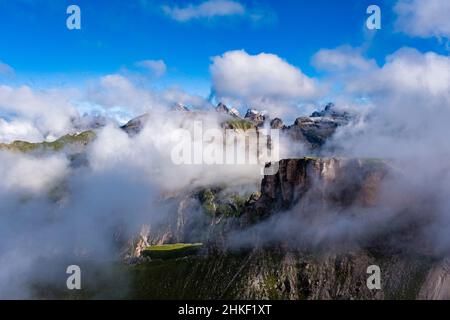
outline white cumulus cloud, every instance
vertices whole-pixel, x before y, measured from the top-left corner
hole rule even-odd
[[[102,77],[90,87],[85,95],[85,100],[101,106],[106,109],[113,108],[121,108],[132,112],[138,115],[153,110],[165,110],[178,104],[188,105],[200,107],[205,106],[206,102],[203,98],[193,95],[187,93],[181,89],[176,87],[172,87],[158,90],[137,84],[130,79],[120,74],[111,74]]]
[[[164,61],[162,60],[144,60],[136,63],[137,66],[145,69],[152,73],[155,77],[159,77],[163,76],[166,72],[167,71],[167,67]]]
[[[189,20],[204,18],[209,19],[217,17],[233,16],[238,15],[245,15],[246,11],[245,7],[240,3],[236,1],[228,0],[209,0],[198,4],[189,4],[183,7],[175,6],[170,6],[166,5],[162,7],[165,14],[177,21],[182,22],[191,21]]]
[[[45,140],[50,140],[65,134],[72,128],[71,120],[79,114],[70,99],[76,98],[79,93],[75,90],[49,89],[50,90],[35,90],[28,86],[13,87],[5,85],[0,85],[0,114],[5,115],[11,115],[12,121],[6,121],[4,118],[0,123],[0,141],[6,142],[11,138],[29,140],[33,142]]]
[[[342,46],[335,49],[322,49],[313,56],[312,62],[315,67],[320,70],[331,71],[358,70],[369,70],[377,66],[375,60],[369,60],[362,56],[362,50],[355,48],[345,45],[347,46]]]
[[[227,103],[236,104],[242,104],[258,108],[264,108],[273,115],[282,116],[287,110],[285,105],[291,105],[306,101],[317,97],[320,92],[319,87],[315,80],[307,76],[298,68],[290,64],[281,58],[274,54],[261,53],[256,55],[251,55],[241,49],[237,51],[229,51],[220,56],[214,57],[210,69],[212,79],[213,91],[218,99]]]
[[[413,36],[424,37],[441,37],[450,38],[450,21],[449,17],[450,7],[450,1],[446,0],[401,0],[395,5],[394,10],[398,16],[396,25],[399,30]]]
[[[416,99],[420,97],[430,105],[432,101],[438,100],[442,102],[446,101],[450,104],[450,58],[433,52],[422,53],[412,48],[402,48],[386,58],[386,63],[381,67],[369,73],[363,74],[359,77],[355,78],[353,82],[349,84],[349,88],[353,91],[359,91],[373,93],[378,93],[383,95],[395,93],[405,100],[411,98]]]

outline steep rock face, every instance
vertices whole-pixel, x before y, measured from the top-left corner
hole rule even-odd
[[[261,197],[255,205],[257,209],[266,213],[276,212],[290,209],[300,201],[316,202],[337,204],[344,207],[355,204],[368,206],[373,205],[376,201],[379,185],[386,173],[386,168],[383,162],[376,160],[347,159],[331,158],[303,158],[301,159],[288,159],[282,160],[277,164],[279,168],[275,175],[264,177],[261,187]]]
[[[280,118],[276,118],[272,120],[271,119],[270,126],[273,129],[284,129],[285,127],[284,123],[283,122]]]
[[[450,299],[450,260],[447,258],[434,265],[432,269],[428,273],[426,279],[423,284],[420,291],[419,295],[419,299],[434,300],[446,300]]]
[[[314,254],[302,252],[264,249],[251,251],[214,253],[176,260],[152,261],[137,265],[132,269],[133,281],[132,298],[147,299],[286,299],[296,300],[335,299],[355,300],[360,299],[415,299],[425,278],[429,262],[425,259],[418,259],[406,256],[391,257],[390,259],[373,255],[366,251],[361,250],[344,253]],[[382,271],[382,290],[370,290],[367,286],[367,266],[379,265]]]
[[[147,229],[133,255],[137,256],[146,245],[193,240],[197,242],[199,234],[191,230],[205,230],[207,249],[200,255],[171,260],[142,261],[130,267],[132,275],[131,298],[169,299],[405,299],[447,299],[449,286],[448,263],[417,252],[384,250],[389,246],[361,245],[357,244],[316,248],[289,246],[283,243],[266,245],[256,245],[252,248],[229,249],[218,245],[222,240],[223,231],[215,233],[219,224],[229,221],[226,214],[218,214],[221,205],[228,203],[214,201],[215,193],[204,191],[199,198],[208,220],[189,215],[192,210],[189,198],[181,202],[175,215],[168,218],[167,228]],[[377,205],[379,189],[387,174],[388,167],[385,162],[371,159],[304,158],[280,160],[278,173],[272,176],[266,176],[263,180],[260,194],[254,194],[239,207],[244,211],[243,217],[257,216],[256,223],[260,222],[262,217],[282,215],[284,210],[292,210],[301,215],[308,214],[301,206],[308,202],[316,204],[313,215],[328,214],[325,210],[321,213],[320,208],[329,204],[345,209],[350,206],[371,207]],[[381,290],[372,290],[367,287],[367,268],[372,265],[380,266],[381,273]],[[233,215],[229,230],[248,227],[247,223],[238,223],[242,217]]]
[[[230,230],[238,227],[240,222],[239,217],[243,213],[248,197],[237,194],[222,194],[220,188],[216,189],[206,189],[195,192],[177,196],[170,198],[164,200],[164,211],[167,211],[160,220],[142,226],[139,234],[135,237],[126,241],[122,249],[122,256],[126,261],[133,262],[137,258],[139,258],[143,250],[150,245],[158,245],[170,243],[196,243],[200,242],[204,243],[208,242],[216,247],[221,245],[225,233]]]
[[[439,264],[432,268],[436,261],[431,257],[414,252],[388,251],[376,246],[333,246],[320,249],[272,244],[268,246],[255,245],[253,249],[226,250],[210,247],[209,252],[177,261],[151,261],[137,266],[136,284],[134,293],[136,298],[160,298],[181,299],[196,299],[200,298],[215,299],[227,298],[234,299],[406,299],[425,298],[436,299],[448,297],[449,280],[447,268]],[[383,161],[372,160],[327,158],[329,159],[305,158],[301,159],[288,159],[280,161],[278,174],[264,177],[260,195],[253,194],[245,205],[247,214],[255,215],[255,208],[260,216],[283,215],[283,211],[296,207],[298,215],[306,214],[302,207],[305,202],[334,205],[344,209],[349,206],[371,207],[377,204],[379,188],[386,175],[387,166]],[[380,266],[381,273],[381,290],[372,290],[367,287],[367,268],[372,265]],[[313,214],[327,214],[315,209]]]
[[[190,242],[195,242],[202,241],[204,237],[203,233],[207,232],[208,218],[202,214],[198,201],[191,195],[181,195],[174,198],[166,199],[158,210],[163,210],[167,212],[158,220],[154,221],[142,226],[139,234],[131,239],[127,239],[123,244],[121,252],[124,260],[134,262],[134,259],[139,258],[142,252],[147,246],[154,245],[159,245],[167,243]]]
[[[229,113],[229,109],[225,104],[221,103],[219,103],[216,108],[215,107],[216,112],[220,113],[227,114]]]

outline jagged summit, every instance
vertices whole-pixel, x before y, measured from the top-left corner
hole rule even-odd
[[[255,109],[248,109],[244,117],[242,117],[239,111],[235,108],[228,108],[224,103],[220,102],[215,109],[218,112],[224,114],[230,115],[237,118],[244,119],[248,121],[252,122],[256,125],[259,125],[263,123],[267,118],[265,114]]]
[[[285,126],[282,119],[278,118],[275,118],[270,121],[270,127],[273,129],[284,129],[285,127]]]
[[[338,110],[334,104],[332,103],[328,103],[322,111],[316,111],[312,113],[310,117],[313,118],[317,118],[326,117],[334,119],[343,119],[348,120],[352,117],[351,116],[347,111]]]
[[[228,114],[229,113],[229,109],[225,104],[221,103],[219,103],[215,109],[217,112],[222,113]]]
[[[330,115],[335,112],[334,109],[335,105],[332,103],[328,103],[322,111],[316,111],[311,114],[311,117],[323,117],[329,115]]]
[[[236,108],[228,108],[225,104],[221,103],[219,103],[215,110],[220,113],[230,115],[237,118],[242,118],[239,112]]]
[[[241,118],[241,116],[239,112],[236,108],[231,108],[229,111],[229,113],[233,116],[240,118]]]
[[[258,126],[263,124],[266,120],[267,118],[265,114],[264,113],[254,109],[248,109],[244,118],[252,122]]]
[[[250,118],[251,117],[260,115],[260,112],[258,110],[254,109],[248,109],[245,116],[246,118]]]
[[[131,120],[130,121],[121,127],[121,129],[122,129],[130,135],[132,136],[137,134],[141,131],[143,126],[146,124],[150,117],[151,116],[147,113],[144,114]]]

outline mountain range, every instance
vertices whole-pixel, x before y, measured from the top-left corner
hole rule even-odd
[[[126,273],[130,278],[124,298],[155,299],[167,298],[176,299],[431,299],[450,298],[449,262],[446,258],[434,255],[427,243],[423,243],[418,236],[428,221],[417,217],[413,208],[399,207],[399,214],[386,213],[386,196],[383,191],[389,181],[404,178],[396,167],[387,159],[350,159],[337,156],[320,157],[322,149],[338,128],[348,125],[357,116],[337,110],[332,103],[307,117],[299,117],[290,125],[284,125],[283,120],[252,109],[242,117],[237,110],[220,103],[215,110],[223,119],[223,129],[244,130],[267,127],[281,130],[282,134],[305,146],[309,156],[279,160],[277,174],[263,176],[258,190],[231,191],[222,185],[208,185],[163,196],[161,201],[171,208],[157,225],[142,224],[140,233],[130,238],[116,237],[121,259],[120,267],[113,276]],[[89,167],[88,161],[80,161],[86,147],[96,139],[96,129],[65,136],[55,141],[35,144],[19,141],[0,145],[0,149],[17,152],[39,153],[68,151],[73,165]],[[145,126],[152,126],[153,116],[149,113],[133,119],[120,128],[131,137],[138,136]],[[367,267],[377,265],[382,271],[382,288],[377,290],[369,289]],[[62,290],[40,291],[40,298],[68,298]],[[173,112],[193,113],[187,107],[178,105]],[[99,284],[87,288],[95,297]],[[117,292],[102,292],[107,296],[117,297]],[[109,280],[100,276],[99,283]]]

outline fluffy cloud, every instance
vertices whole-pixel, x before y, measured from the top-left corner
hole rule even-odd
[[[152,73],[155,77],[159,77],[163,76],[166,72],[167,71],[167,67],[164,61],[162,60],[142,60],[144,61],[137,62],[136,65],[145,69],[146,69]]]
[[[68,172],[68,161],[64,155],[54,155],[45,157],[40,159],[25,155],[21,155],[5,152],[0,152],[0,163],[9,165],[0,165],[0,175],[2,183],[0,193],[13,190],[16,192],[36,194],[47,191],[51,188],[56,181],[60,181]]]
[[[123,246],[137,235],[143,225],[150,225],[152,230],[164,230],[160,223],[178,213],[178,201],[184,199],[182,203],[183,216],[192,226],[203,225],[205,215],[198,208],[195,199],[191,208],[186,207],[185,195],[211,185],[236,187],[238,192],[252,192],[258,188],[261,178],[260,165],[233,165],[219,166],[197,165],[176,165],[172,160],[172,151],[181,141],[173,141],[173,132],[182,128],[191,133],[192,143],[216,144],[223,149],[223,142],[218,140],[206,142],[203,135],[194,134],[194,125],[200,122],[204,130],[213,129],[222,132],[222,117],[214,111],[207,113],[191,113],[187,119],[182,112],[151,113],[151,119],[140,133],[131,137],[115,126],[109,125],[98,130],[96,140],[87,147],[86,156],[89,167],[72,167],[64,154],[54,155],[26,155],[0,151],[0,247],[0,298],[31,298],[35,292],[30,290],[36,282],[56,285],[65,284],[67,277],[65,270],[69,264],[81,264],[87,258],[100,265],[90,265],[86,270],[98,270],[104,273],[114,259],[125,253]],[[54,203],[46,198],[55,191],[61,192],[62,200]],[[244,134],[240,140],[244,144],[246,140]]]
[[[385,58],[385,62],[379,66],[374,62],[365,58],[359,50],[350,48],[342,48],[320,52],[315,56],[328,59],[315,59],[327,71],[324,78],[336,89],[334,101],[339,105],[357,105],[363,114],[360,122],[342,129],[335,135],[336,142],[332,145],[331,150],[342,150],[349,153],[349,156],[364,157],[396,158],[396,156],[418,158],[423,154],[431,154],[435,153],[450,154],[447,138],[448,134],[448,120],[450,116],[450,57],[432,52],[423,53],[413,48],[402,48]]]
[[[412,36],[427,37],[434,37],[432,36],[450,38],[450,21],[449,17],[450,7],[450,1],[446,0],[429,0],[425,1],[421,0],[401,0],[395,5],[394,10],[398,16],[396,25],[398,29]]]
[[[323,49],[314,55],[312,62],[315,67],[320,70],[330,71],[334,72],[338,71],[351,70],[368,70],[372,69],[377,66],[375,60],[369,60],[363,57],[361,50],[348,46],[342,46],[335,49]]]
[[[415,49],[409,48],[403,48],[386,58],[386,63],[380,68],[366,74],[362,74],[347,86],[352,91],[359,91],[368,93],[386,95],[400,95],[405,99],[416,99],[420,98],[424,101],[428,101],[428,105],[433,101],[437,101],[450,103],[450,57],[439,55],[433,52],[421,53]]]
[[[240,3],[236,1],[228,0],[209,0],[203,2],[199,4],[190,4],[186,6],[181,8],[177,6],[172,7],[167,5],[163,6],[164,13],[173,19],[180,22],[184,22],[189,21],[195,19],[205,18],[209,19],[217,17],[232,16],[238,15],[243,16],[246,12],[245,7]]]
[[[336,144],[339,144],[338,150],[345,150],[350,156],[363,157],[377,157],[388,158],[405,157],[418,158],[425,154],[448,155],[450,151],[448,140],[448,120],[450,116],[450,57],[431,52],[422,53],[413,48],[403,48],[386,57],[385,63],[381,66],[375,66],[368,70],[362,69],[352,72],[340,71],[336,77],[332,71],[329,78],[336,79],[346,79],[342,84],[342,92],[339,93],[343,103],[350,101],[365,101],[360,105],[367,114],[363,121],[354,125],[341,129],[335,136],[336,141],[331,148],[336,151]]]
[[[404,47],[386,57],[384,65],[378,66],[375,61],[365,58],[360,50],[346,46],[328,50],[321,50],[314,56],[313,61],[317,68],[327,71],[327,76],[334,79],[346,79],[343,83],[345,94],[353,93],[361,95],[368,95],[373,99],[389,98],[393,96],[400,96],[404,101],[422,99],[428,102],[427,105],[434,101],[440,101],[436,105],[441,105],[450,98],[450,58],[433,52],[422,53],[415,49]]]
[[[8,143],[15,140],[23,140],[33,142],[40,142],[44,140],[53,140],[68,133],[83,130],[96,115],[101,115],[112,121],[128,121],[130,117],[140,115],[151,110],[156,111],[164,111],[178,104],[199,107],[210,107],[209,103],[202,97],[189,94],[178,87],[171,87],[159,90],[148,87],[141,83],[140,78],[136,79],[117,74],[112,74],[88,82],[87,86],[77,89],[55,89],[37,90],[28,86],[14,87],[0,84],[0,143]]]
[[[0,118],[0,143],[5,142],[9,142],[17,140],[38,141],[43,138],[42,133],[35,127],[31,121],[20,119],[16,119],[9,121]]]
[[[103,77],[89,88],[84,99],[99,105],[105,108],[121,108],[126,109],[138,115],[151,110],[165,110],[178,104],[191,105],[199,107],[205,106],[207,103],[204,99],[198,96],[191,95],[178,88],[173,87],[162,90],[156,90],[138,85],[128,78],[118,74],[112,74]]]
[[[127,108],[133,110],[147,110],[156,104],[151,94],[142,88],[139,88],[134,85],[131,80],[123,76],[116,74],[111,74],[100,78],[99,81],[92,85],[88,90],[86,100],[93,102],[107,108],[116,108],[114,107]]]
[[[327,144],[329,154],[348,157],[389,159],[389,164],[397,174],[392,181],[386,181],[382,190],[387,197],[383,199],[383,205],[393,200],[395,212],[400,212],[397,205],[401,204],[403,214],[407,211],[407,219],[416,222],[424,218],[426,226],[430,221],[431,226],[427,226],[416,236],[424,243],[433,243],[436,253],[441,250],[448,254],[449,242],[448,231],[450,218],[449,213],[450,204],[448,200],[450,165],[450,146],[448,142],[450,111],[450,57],[432,52],[423,53],[411,48],[403,48],[386,57],[384,64],[366,69],[362,56],[358,57],[360,68],[353,68],[352,73],[346,68],[342,68],[336,73],[331,72],[331,77],[339,80],[344,78],[342,96],[355,101],[362,101],[354,98],[364,98],[360,108],[365,107],[366,113],[348,126],[341,127]],[[377,208],[378,217],[382,216],[383,209]],[[351,52],[343,58],[349,59],[353,56]],[[352,230],[357,230],[358,226],[352,223]],[[338,219],[334,219],[332,224],[339,225]],[[336,50],[338,57],[342,54],[341,50]],[[395,220],[403,218],[397,215]]]
[[[41,141],[47,139],[52,139],[67,133],[71,126],[71,120],[78,115],[78,113],[70,100],[78,96],[78,92],[74,90],[46,90],[40,91],[34,90],[28,86],[14,87],[3,85],[0,88],[0,113],[4,115],[11,115],[12,121],[1,120],[0,125],[0,141],[4,141],[11,137],[18,139],[28,139],[34,141]]]
[[[281,105],[287,103],[296,103],[304,100],[308,100],[317,96],[319,91],[316,81],[303,74],[301,70],[291,65],[287,62],[276,55],[263,53],[256,55],[250,55],[246,52],[242,50],[240,51],[229,51],[220,56],[213,57],[213,62],[210,68],[213,84],[213,90],[219,100],[226,101],[234,101],[258,107],[265,107],[273,105]]]

